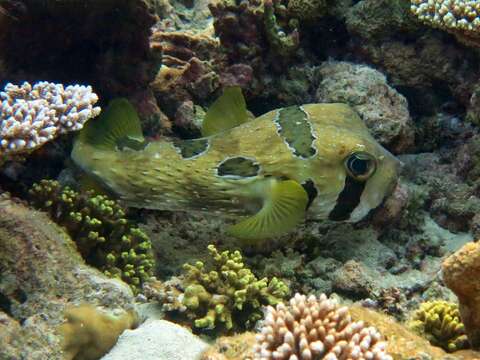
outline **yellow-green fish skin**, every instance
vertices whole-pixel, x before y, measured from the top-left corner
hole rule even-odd
[[[360,118],[349,106],[342,104],[307,104],[300,108],[306,115],[314,137],[315,154],[307,158],[296,156],[279,132],[277,120],[279,110],[272,111],[236,127],[208,137],[208,147],[206,151],[190,158],[184,158],[174,142],[163,140],[150,142],[143,150],[133,150],[128,148],[111,150],[98,149],[87,143],[77,141],[71,157],[82,169],[100,181],[130,206],[154,209],[169,210],[204,211],[226,216],[250,214],[260,208],[262,203],[262,184],[271,177],[294,180],[301,184],[312,181],[318,193],[308,210],[309,216],[320,219],[327,218],[334,207],[344,187],[347,174],[345,167],[345,158],[354,152],[366,152],[376,159],[377,169],[367,181],[359,203],[348,220],[357,221],[364,217],[370,210],[378,206],[392,190],[397,180],[399,163],[397,159],[375,141]],[[241,157],[253,160],[259,167],[258,175],[249,177],[238,177],[218,176],[218,165],[227,159]]]

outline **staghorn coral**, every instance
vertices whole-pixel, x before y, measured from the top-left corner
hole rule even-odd
[[[209,245],[208,249],[213,261],[213,266],[205,266],[204,262],[197,261],[194,265],[184,264],[185,277],[183,283],[184,291],[182,295],[182,304],[185,315],[193,321],[193,325],[199,329],[215,329],[219,331],[246,328],[252,327],[262,316],[261,306],[266,305],[274,305],[285,299],[289,292],[289,288],[275,277],[269,280],[265,278],[259,280],[244,264],[242,256],[239,251],[232,252],[228,251],[218,252],[214,245]]]
[[[95,360],[99,359],[109,351],[115,344],[118,338],[124,330],[136,327],[138,321],[137,315],[134,311],[130,311],[119,316],[112,316],[89,304],[78,305],[65,308],[65,317],[66,321],[59,326],[58,331],[62,337],[62,346],[64,354],[64,360]]]
[[[120,278],[130,285],[135,292],[145,281],[151,277],[154,264],[150,241],[146,234],[137,227],[133,226],[125,217],[125,213],[117,202],[103,195],[96,195],[92,190],[83,195],[67,187],[62,188],[58,181],[42,180],[41,182],[33,185],[29,192],[32,204],[37,208],[47,211],[54,220],[66,228],[86,262],[102,270],[107,276]]]
[[[480,348],[480,256],[480,242],[472,242],[466,244],[456,252],[448,257],[442,265],[442,273],[445,284],[455,293],[459,300],[459,307],[462,320],[464,324],[468,339],[473,348],[477,349]]]
[[[42,82],[32,85],[25,81],[21,86],[14,85],[10,83],[5,86],[4,91],[0,93],[0,163],[2,158],[9,158],[16,155],[28,153],[32,151],[58,136],[67,132],[80,130],[87,120],[98,115],[101,109],[93,105],[99,100],[90,86],[73,85],[65,87],[61,84]]]
[[[411,11],[423,22],[437,28],[445,30],[455,35],[461,41],[469,45],[480,46],[480,2],[471,0],[411,0]]]
[[[291,360],[298,359],[308,360],[313,359],[374,359],[391,360],[392,358],[386,351],[386,343],[382,339],[382,335],[373,327],[368,327],[361,321],[353,322],[346,307],[341,307],[332,299],[323,294],[319,297],[301,295],[297,293],[290,301],[288,305],[278,304],[275,308],[268,306],[263,325],[257,337],[257,342],[254,348],[254,359],[260,360],[277,359],[287,359]]]
[[[434,345],[439,346],[448,351],[451,352],[466,348],[468,347],[468,342],[464,326],[461,321],[457,304],[439,300],[422,303],[414,313],[412,318],[408,323],[409,327],[425,337]]]
[[[297,27],[298,25],[296,21],[288,23],[289,26],[281,26],[279,23],[275,14],[275,6],[272,0],[264,0],[264,18],[265,30],[268,42],[275,54],[281,59],[285,60],[294,56],[296,53],[300,45],[299,33]],[[285,29],[290,27],[292,29],[287,33]]]

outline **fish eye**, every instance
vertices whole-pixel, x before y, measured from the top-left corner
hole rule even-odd
[[[365,181],[373,175],[376,169],[376,162],[375,158],[371,155],[367,153],[363,152],[355,152],[347,157],[344,162],[346,170],[349,176],[353,177],[356,181]]]

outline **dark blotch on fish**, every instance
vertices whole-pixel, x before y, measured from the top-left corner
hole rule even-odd
[[[260,167],[257,163],[250,159],[243,157],[235,157],[226,160],[221,163],[218,167],[217,172],[219,176],[227,176],[248,177],[252,177],[258,175]]]

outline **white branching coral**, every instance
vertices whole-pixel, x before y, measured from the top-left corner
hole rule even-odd
[[[20,87],[9,83],[0,94],[0,159],[29,152],[37,148],[61,134],[81,129],[87,120],[98,115],[101,109],[93,105],[99,100],[90,86],[73,85],[65,87],[61,84],[57,84],[45,82],[40,82],[33,86],[25,81]]]
[[[352,359],[371,360],[392,360],[391,356],[386,353],[386,343],[376,328],[365,326],[363,322],[353,322],[346,307],[341,307],[332,299],[323,294],[319,297],[311,296],[307,297],[297,293],[290,301],[288,305],[280,304],[274,308],[269,305],[260,332],[257,336],[254,354],[254,360],[321,360],[348,360]]]
[[[478,36],[480,31],[480,1],[476,0],[411,0],[411,11],[422,21],[436,27],[456,33],[462,33],[468,36]]]

